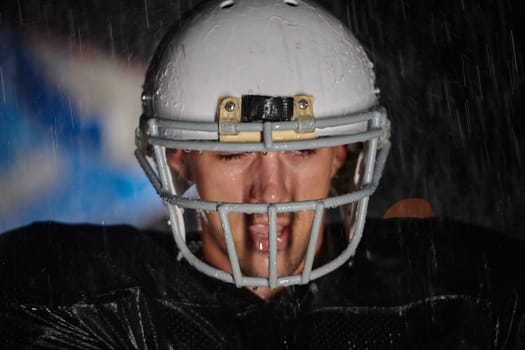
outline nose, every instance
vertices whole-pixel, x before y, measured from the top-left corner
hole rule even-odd
[[[288,171],[280,156],[280,152],[270,152],[266,154],[261,153],[257,155],[257,159],[254,163],[253,175],[250,192],[250,201],[256,203],[273,203],[290,201],[290,192],[287,185],[288,181],[290,181]]]

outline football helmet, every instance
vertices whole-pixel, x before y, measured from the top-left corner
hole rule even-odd
[[[298,0],[228,0],[209,2],[180,27],[165,36],[150,63],[143,88],[143,112],[136,135],[136,156],[167,207],[174,238],[182,256],[194,267],[207,275],[241,286],[264,286],[273,288],[295,284],[303,284],[328,273],[344,263],[354,254],[363,231],[369,197],[377,187],[389,148],[389,125],[385,109],[379,105],[373,65],[351,31],[331,14],[314,2]],[[279,203],[235,203],[201,200],[194,185],[186,183],[168,166],[167,153],[171,150],[228,152],[275,152],[304,150],[346,145],[357,152],[357,164],[346,178],[347,183],[332,191],[328,197],[316,200]],[[267,215],[269,222],[268,277],[247,276],[242,272],[228,219],[230,213],[260,214]],[[297,211],[312,211],[314,216],[302,270],[298,275],[279,276],[277,271],[277,215]],[[223,271],[201,260],[185,241],[189,225],[188,211],[203,212],[217,212],[220,219],[232,271]],[[314,266],[315,248],[324,216],[329,208],[337,208],[347,232],[347,243],[337,256],[319,266]]]

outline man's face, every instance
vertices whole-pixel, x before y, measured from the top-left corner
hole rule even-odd
[[[328,193],[331,180],[345,160],[346,152],[344,145],[338,147],[299,151],[260,153],[183,152],[179,150],[168,155],[170,165],[184,178],[196,184],[201,199],[212,201],[242,203],[268,203],[302,201],[325,198]],[[231,213],[229,219],[235,245],[243,274],[260,277],[268,277],[268,241],[269,229],[267,214],[253,214]],[[313,219],[313,211],[303,211],[291,213],[279,213],[277,219],[278,276],[283,276],[300,272],[303,265]],[[231,271],[230,264],[218,214],[214,212],[207,212],[202,223],[203,259],[212,265],[226,271]],[[321,230],[316,252],[320,247],[323,235]]]

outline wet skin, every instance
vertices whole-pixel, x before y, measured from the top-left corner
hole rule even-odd
[[[168,163],[180,176],[196,185],[201,200],[240,203],[271,203],[312,200],[325,198],[328,193],[331,181],[346,158],[346,151],[344,146],[298,151],[258,153],[185,152],[180,150],[168,153]],[[228,216],[242,274],[260,277],[268,277],[268,218],[266,214],[253,214],[233,213]],[[284,276],[297,273],[302,270],[309,239],[313,215],[310,210],[292,213],[279,213],[277,219],[278,276]],[[231,272],[230,264],[218,214],[217,212],[205,213],[202,222],[203,260],[220,269]],[[266,288],[258,288],[253,292],[262,298],[268,298],[279,291]],[[316,248],[316,254],[323,241],[322,228]]]

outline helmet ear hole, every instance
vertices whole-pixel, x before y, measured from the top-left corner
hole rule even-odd
[[[221,2],[220,7],[222,9],[226,9],[231,7],[236,4],[234,0],[226,0]]]
[[[283,0],[285,4],[286,4],[292,7],[297,7],[299,5],[297,1],[295,0]]]

